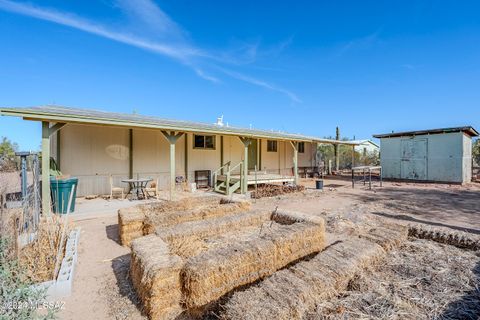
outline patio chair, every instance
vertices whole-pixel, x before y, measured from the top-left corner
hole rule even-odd
[[[110,180],[110,191],[111,189],[110,196],[110,200],[114,198],[113,197],[114,193],[121,193],[121,198],[123,201],[124,197],[124,189],[121,187],[115,187],[113,183],[113,177],[111,174],[109,178]]]
[[[159,180],[157,177],[156,181],[150,183],[150,186],[144,189],[144,191],[147,199],[150,196],[154,196],[158,201],[159,197],[159,192],[158,188],[159,184]]]

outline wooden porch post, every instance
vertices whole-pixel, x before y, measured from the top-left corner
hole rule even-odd
[[[43,121],[42,124],[42,165],[41,169],[42,173],[42,214],[46,215],[50,215],[51,211],[50,186],[50,135],[49,122]]]
[[[294,171],[294,184],[297,185],[298,183],[298,142],[294,141],[290,141],[294,151],[293,159]]]
[[[51,211],[50,179],[50,137],[66,125],[65,123],[57,123],[51,127],[48,121],[42,121],[42,167],[41,165],[42,173],[42,214],[50,215]]]
[[[244,145],[244,161],[243,172],[244,178],[243,176],[242,193],[245,194],[248,190],[248,148],[251,143],[251,138],[239,137],[242,142]]]
[[[173,199],[175,188],[176,179],[175,164],[175,147],[177,140],[184,134],[182,133],[178,133],[172,132],[162,131],[162,133],[169,143],[170,145],[170,200],[174,200]]]

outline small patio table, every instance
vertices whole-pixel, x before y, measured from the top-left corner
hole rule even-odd
[[[148,178],[144,178],[142,179],[125,179],[121,181],[124,183],[128,183],[130,188],[129,192],[127,193],[126,198],[129,194],[133,195],[131,200],[139,200],[141,192],[143,199],[146,199],[145,189],[148,183],[152,181],[154,179]]]

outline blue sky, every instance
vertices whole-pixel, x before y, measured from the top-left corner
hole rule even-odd
[[[28,106],[51,104],[162,116],[168,118],[213,122],[222,113],[229,124],[321,136],[334,135],[336,125],[340,126],[343,137],[370,138],[374,133],[466,125],[480,128],[480,3],[476,1],[174,1],[127,0],[14,1],[0,0],[0,106]],[[0,134],[18,142],[22,149],[37,149],[40,143],[40,124],[0,116]]]

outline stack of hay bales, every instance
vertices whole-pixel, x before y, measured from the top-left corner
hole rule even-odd
[[[200,206],[196,208],[187,210],[178,210],[166,212],[158,212],[154,211],[146,216],[144,224],[144,233],[149,234],[155,232],[155,229],[159,227],[165,227],[177,225],[184,222],[202,220],[234,214],[250,210],[250,203],[245,201],[232,201],[218,200],[218,198],[216,203],[209,203],[208,205]]]
[[[186,238],[205,238],[214,236],[251,226],[259,226],[264,222],[268,220],[270,213],[265,211],[254,210],[249,212],[235,215],[216,218],[197,221],[191,221],[168,227],[156,228],[156,234],[166,241],[172,242],[176,239],[182,239],[183,242]]]
[[[199,220],[219,216],[229,215],[244,211],[249,210],[250,206],[250,202],[236,202],[215,196],[197,197],[180,200],[149,204],[141,204],[130,208],[120,209],[118,212],[119,230],[119,234],[122,245],[129,246],[132,240],[155,232],[156,227],[165,227],[175,225],[182,222]]]
[[[321,251],[325,244],[325,227],[322,219],[314,223],[304,221],[286,225],[278,225],[268,231],[260,237],[247,241],[233,244],[227,247],[211,250],[189,259],[182,271],[182,279],[185,297],[185,303],[188,308],[198,308],[218,299],[235,288],[248,284],[272,274],[276,271],[299,259]]]
[[[183,263],[180,257],[171,254],[168,250],[168,246],[157,235],[150,235],[134,240],[131,245],[132,251],[130,274],[133,285],[139,297],[143,303],[145,310],[151,319],[172,319],[179,315],[183,310],[181,303],[182,297],[180,273]]]
[[[388,237],[384,236],[384,241],[379,240],[383,230],[377,232],[373,238],[375,242],[368,240],[364,237],[353,237],[333,244],[310,260],[297,263],[291,267],[277,272],[260,283],[244,291],[234,293],[223,307],[222,319],[301,319],[307,311],[313,309],[317,300],[329,298],[340,290],[344,290],[355,274],[367,265],[374,263],[384,256],[385,248],[391,248],[393,243],[400,243],[408,238],[402,228],[398,233],[388,231]],[[395,238],[396,242],[391,242],[389,238]]]

